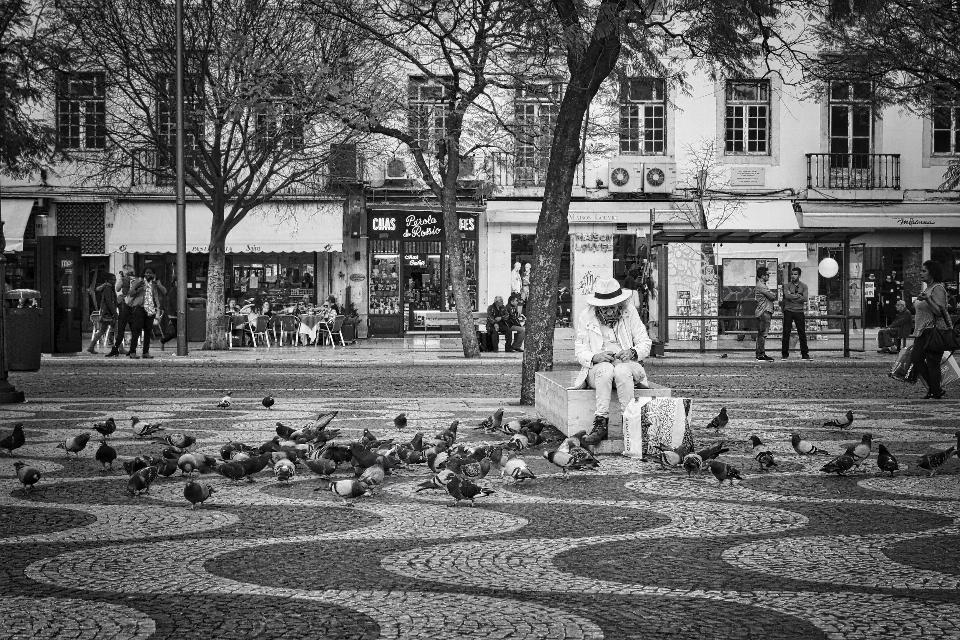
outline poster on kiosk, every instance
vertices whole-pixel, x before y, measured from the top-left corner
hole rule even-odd
[[[83,337],[82,322],[80,270],[81,262],[81,243],[79,238],[67,236],[42,236],[36,239],[38,243],[37,278],[40,292],[43,327],[41,349],[43,353],[58,354],[77,353],[81,351]]]

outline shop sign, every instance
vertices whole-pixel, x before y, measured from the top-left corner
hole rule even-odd
[[[438,211],[423,212],[373,210],[368,213],[368,228],[370,237],[380,239],[444,240],[442,212]],[[458,229],[462,238],[475,239],[477,236],[477,215],[467,212],[458,212]]]
[[[595,252],[604,253],[613,251],[613,234],[584,233],[576,233],[574,236],[574,252]]]
[[[353,282],[363,282],[366,278],[367,277],[363,274],[358,273],[354,273],[349,276],[349,279]]]
[[[403,261],[406,266],[415,267],[426,267],[428,260],[427,254],[418,254],[404,254]]]

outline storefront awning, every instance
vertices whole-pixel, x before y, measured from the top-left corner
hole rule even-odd
[[[797,201],[794,206],[803,227],[854,227],[858,228],[920,230],[929,229],[960,228],[960,202],[941,202],[865,203],[825,201]]]
[[[341,252],[343,239],[343,205],[339,201],[302,203],[273,203],[260,206],[249,213],[227,236],[226,253],[323,252]],[[118,202],[113,225],[107,244],[107,252],[176,253],[176,207],[172,202]],[[203,204],[188,203],[186,209],[187,253],[207,253],[213,214]]]
[[[653,240],[656,243],[771,243],[785,242],[834,244],[846,242],[871,230],[858,228],[805,228],[797,230],[755,230],[733,229],[669,229],[655,232]]]
[[[0,220],[4,221],[3,231],[6,241],[6,251],[22,251],[25,231],[34,203],[33,197],[26,199],[1,199],[0,204]]]
[[[569,204],[568,220],[571,225],[580,224],[612,223],[629,224],[649,224],[650,210],[655,208],[657,220],[676,222],[674,213],[677,209],[675,203],[668,201],[623,201],[598,200],[594,201],[574,201]],[[537,224],[543,203],[539,201],[505,200],[491,200],[487,202],[486,215],[487,223],[502,223]]]

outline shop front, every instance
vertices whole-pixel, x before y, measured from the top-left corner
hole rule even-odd
[[[305,300],[314,303],[324,294],[318,288],[318,267],[326,261],[317,260],[320,253],[342,251],[343,203],[335,201],[265,204],[251,212],[228,234],[226,242],[225,288],[227,297],[242,301],[258,296],[279,307]],[[148,266],[153,267],[164,284],[174,283],[176,276],[175,206],[168,202],[118,202],[109,236],[108,251],[127,254],[138,272]],[[208,252],[212,214],[201,203],[187,203],[187,298],[205,298],[207,294]]]
[[[395,205],[367,206],[367,227],[369,238],[369,336],[374,337],[398,337],[415,328],[414,310],[455,311],[450,270],[450,259],[444,232],[442,212],[438,209],[406,208]],[[474,312],[477,310],[477,263],[480,208],[460,208],[458,212],[459,232],[464,253],[467,284]]]

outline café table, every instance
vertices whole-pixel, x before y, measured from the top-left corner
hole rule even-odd
[[[322,339],[322,332],[326,326],[322,315],[316,314],[304,314],[299,316],[300,322],[299,334],[304,336],[305,340],[309,340],[315,342],[319,339]]]

